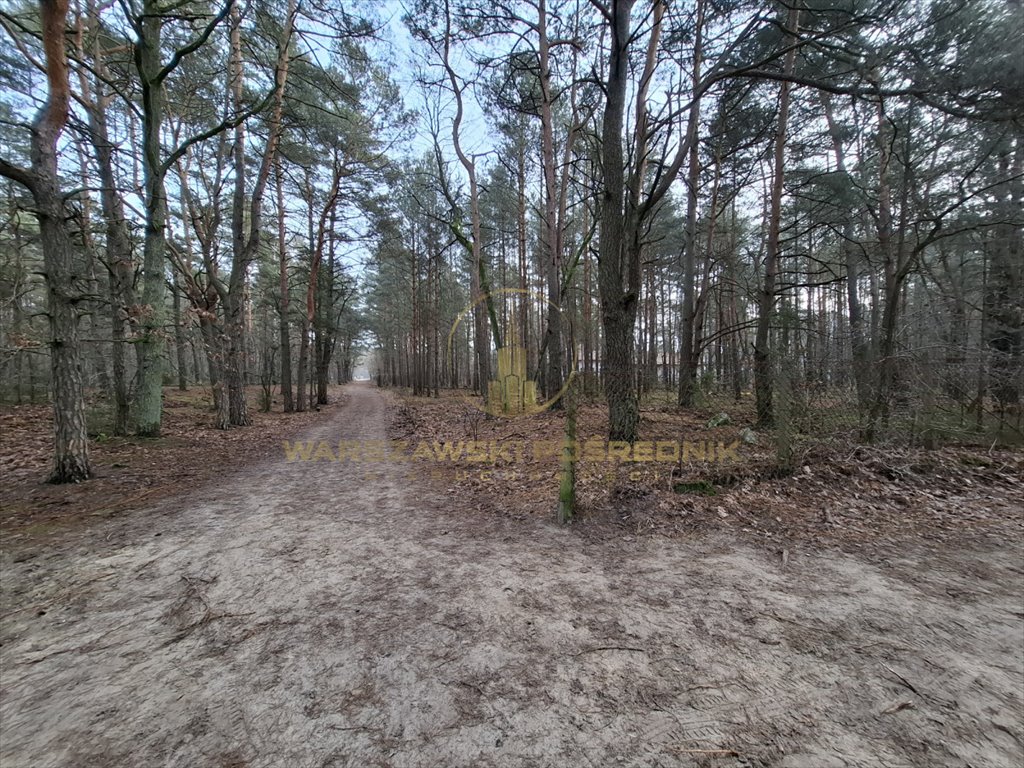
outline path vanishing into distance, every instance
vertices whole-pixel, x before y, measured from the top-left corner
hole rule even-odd
[[[516,522],[465,511],[418,475],[414,465],[286,461],[282,452],[178,498],[45,541],[2,548],[0,762],[3,768],[159,766],[228,768],[352,766],[701,766],[806,768],[936,766],[1018,767],[1024,753],[1024,677],[1021,545],[995,551],[896,547],[866,559],[829,551],[792,551],[788,560],[721,538],[611,537],[580,524],[563,529],[543,520]],[[385,440],[390,396],[367,385],[351,385],[344,406],[302,438],[309,440]]]

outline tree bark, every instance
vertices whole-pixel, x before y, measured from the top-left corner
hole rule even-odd
[[[269,132],[248,204],[248,223],[246,219],[246,135],[243,121],[234,126],[232,153],[234,169],[234,185],[232,199],[232,264],[227,293],[224,298],[225,326],[228,347],[225,372],[230,406],[230,423],[234,426],[247,426],[251,424],[245,392],[245,376],[247,343],[245,318],[248,269],[257,256],[261,234],[263,199],[270,172],[275,162],[280,138],[284,96],[289,70],[289,48],[297,5],[295,0],[289,0],[278,46],[274,78],[273,106],[269,119]],[[231,9],[230,55],[229,70],[231,81],[230,94],[236,115],[246,111],[243,100],[244,66],[241,47],[241,10],[234,4]]]
[[[866,413],[870,402],[870,349],[863,327],[863,311],[859,295],[860,263],[853,241],[854,235],[854,224],[853,211],[847,211],[843,227],[841,250],[846,270],[846,297],[853,363],[853,374],[857,396],[858,407],[862,414]],[[840,129],[834,118],[830,94],[822,92],[821,97],[823,108],[833,145],[837,171],[845,177],[848,172]]]
[[[779,109],[775,139],[772,187],[769,206],[768,227],[763,281],[758,304],[758,317],[754,347],[754,370],[757,423],[762,429],[774,425],[773,395],[773,361],[770,346],[770,332],[776,297],[776,283],[780,246],[781,206],[783,189],[785,150],[787,137],[791,84],[787,78],[780,84]],[[799,23],[800,9],[795,5],[789,9],[787,24],[787,38],[789,45],[793,46]],[[792,46],[785,56],[783,67],[784,76],[790,76],[794,72],[796,48]]]
[[[335,154],[333,165],[332,182],[314,233],[312,212],[314,203],[315,189],[310,183],[308,191],[310,196],[309,205],[309,233],[312,252],[306,298],[306,310],[303,322],[298,375],[300,393],[298,410],[304,410],[303,404],[308,378],[309,396],[308,404],[311,408],[316,401],[314,386],[319,357],[315,346],[311,345],[310,335],[314,328],[319,291],[320,269],[323,259],[324,246],[328,235],[328,218],[332,217],[339,197],[341,177],[343,171],[340,158]]]
[[[604,185],[600,199],[600,236],[598,278],[604,335],[603,378],[609,410],[609,439],[630,442],[636,441],[639,418],[639,407],[636,390],[633,336],[639,280],[640,235],[637,225],[638,194],[643,175],[642,169],[637,169],[633,175],[635,186],[626,200],[625,169],[622,141],[629,71],[630,17],[633,0],[613,0],[610,7],[611,32],[600,149]],[[643,111],[647,84],[654,66],[653,56],[663,7],[658,1],[655,6],[656,27],[652,32],[645,72],[637,97],[638,115]],[[636,128],[636,135],[642,141],[645,127],[642,117]]]
[[[479,204],[479,189],[474,161],[466,155],[462,148],[460,131],[464,113],[462,90],[449,59],[452,35],[449,7],[445,2],[445,24],[442,60],[456,103],[456,112],[452,125],[452,140],[457,155],[469,179],[471,230],[471,292],[474,338],[474,350],[477,363],[475,375],[486,405],[488,398],[488,387],[491,377],[491,361],[490,341],[487,325],[487,312],[492,306],[491,299],[486,289]]]
[[[251,253],[245,227],[246,181],[245,128],[241,122],[235,126],[232,153],[234,181],[232,199],[232,259],[227,291],[224,298],[225,332],[227,347],[224,372],[229,404],[229,424],[235,426],[247,426],[251,424],[244,385],[245,343],[244,306],[245,285]],[[243,65],[241,49],[241,13],[238,5],[232,5],[230,18],[229,91],[235,112],[241,112],[243,108]],[[254,195],[254,206],[259,204]],[[258,243],[258,230],[254,236]]]
[[[110,99],[106,92],[104,82],[107,77],[106,58],[101,35],[95,33],[92,53],[94,76],[93,82],[94,90],[84,69],[79,71],[81,99],[86,108],[89,137],[92,145],[100,182],[100,202],[105,224],[105,241],[104,260],[107,271],[112,343],[111,354],[112,385],[114,406],[113,435],[127,435],[130,428],[130,403],[125,358],[126,347],[125,330],[129,315],[129,308],[135,306],[135,274],[130,236],[128,232],[123,203],[117,190],[113,162],[113,145],[110,139],[106,112]],[[86,7],[88,25],[99,24],[98,13],[94,0],[89,0]],[[79,54],[85,55],[79,29]]]
[[[562,265],[561,230],[558,212],[559,208],[554,140],[553,96],[551,87],[550,48],[547,30],[547,15],[546,0],[539,0],[537,31],[538,35],[539,77],[541,93],[541,149],[544,186],[544,214],[542,218],[542,243],[546,267],[547,295],[547,337],[544,342],[547,354],[547,363],[544,380],[546,388],[545,394],[553,408],[560,408],[559,402],[554,399],[563,387],[561,295]]]
[[[176,49],[165,65],[162,59],[162,34],[166,11],[157,0],[142,0],[141,14],[129,15],[127,20],[135,34],[133,54],[140,85],[142,112],[142,154],[145,224],[143,251],[143,271],[139,349],[139,371],[135,402],[136,431],[140,436],[155,437],[161,435],[162,389],[164,377],[166,269],[167,247],[166,230],[168,207],[166,191],[166,175],[172,164],[187,149],[188,141],[165,158],[161,140],[166,107],[166,80],[178,67],[186,56],[200,49],[231,10],[234,0],[225,0],[225,4],[209,21],[199,34],[181,48]],[[231,126],[226,122],[205,135],[215,134]]]
[[[681,336],[678,404],[683,407],[692,407],[694,403],[697,369],[695,349],[695,320],[696,262],[698,192],[700,170],[699,146],[697,141],[701,99],[695,96],[690,107],[687,130],[689,144],[689,164],[687,180],[687,210],[686,227],[683,247],[682,284],[683,295],[680,330]],[[703,36],[704,0],[698,0],[693,60],[693,86],[695,95],[701,79]]]
[[[867,442],[874,442],[880,427],[889,420],[889,400],[896,373],[896,340],[899,311],[899,302],[905,280],[909,273],[915,254],[905,259],[901,249],[893,248],[892,193],[889,175],[892,156],[884,102],[880,99],[876,107],[877,123],[876,139],[879,149],[877,232],[878,246],[883,265],[884,297],[879,330],[874,387],[868,421],[863,436]],[[905,177],[904,187],[909,183]]]
[[[49,483],[81,482],[91,476],[78,332],[79,319],[76,304],[80,299],[75,287],[72,247],[67,225],[67,213],[59,184],[57,143],[68,121],[70,93],[64,35],[68,6],[67,0],[41,0],[41,22],[47,82],[47,98],[31,124],[30,169],[23,169],[0,159],[0,173],[25,186],[32,195],[39,224],[47,293],[53,405],[54,453]]]
[[[288,258],[286,246],[285,214],[282,172],[279,164],[275,172],[275,179],[277,196],[279,280],[279,334],[281,358],[281,388],[284,412],[289,413],[295,410],[293,395],[291,351],[289,309],[289,291]]]
[[[138,38],[134,47],[134,57],[140,80],[142,108],[142,149],[145,220],[143,254],[142,312],[139,324],[140,336],[138,343],[140,362],[135,400],[136,434],[146,437],[158,437],[161,431],[163,371],[165,347],[164,325],[165,317],[165,266],[167,203],[165,184],[166,168],[163,161],[161,139],[166,97],[161,62],[162,20],[157,0],[143,0],[142,14],[137,21]]]
[[[180,391],[187,391],[187,372],[185,348],[183,319],[182,318],[180,289],[176,276],[172,289],[172,298],[175,350],[177,366],[177,386]]]

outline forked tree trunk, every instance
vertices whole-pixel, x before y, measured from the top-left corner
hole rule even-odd
[[[877,341],[876,371],[871,405],[863,435],[866,442],[874,442],[880,429],[889,421],[889,402],[896,376],[896,346],[898,321],[904,282],[909,274],[914,257],[905,258],[901,246],[893,242],[892,190],[890,180],[890,164],[893,158],[884,102],[880,100],[876,106],[877,124],[876,138],[879,148],[877,236],[884,277],[884,301]],[[904,188],[909,183],[904,178]]]
[[[163,128],[166,106],[166,80],[188,56],[203,46],[234,6],[233,0],[227,0],[209,20],[199,33],[181,48],[176,49],[165,65],[162,57],[163,25],[168,21],[170,12],[157,0],[142,0],[140,13],[136,15],[124,6],[135,34],[133,57],[139,80],[142,118],[142,156],[145,221],[143,249],[143,271],[139,349],[140,363],[135,402],[136,433],[142,436],[155,437],[160,435],[161,428],[165,343],[167,241],[166,236],[167,214],[166,175],[172,165],[199,136],[192,136],[169,154],[165,154]],[[207,138],[233,125],[232,121],[226,121],[211,132],[204,134]]]
[[[216,429],[227,429],[230,425],[230,409],[227,389],[224,379],[224,341],[216,322],[215,316],[210,312],[200,314],[200,326],[207,354],[207,359],[211,389],[213,397],[214,425]]]

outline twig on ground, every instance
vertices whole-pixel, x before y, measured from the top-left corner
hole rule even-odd
[[[920,697],[921,695],[917,689],[903,676],[887,665],[882,664],[883,667],[894,676],[914,694]]]
[[[909,701],[903,701],[894,704],[881,711],[880,715],[885,715],[895,713],[906,709],[910,709],[914,708],[914,704]]]

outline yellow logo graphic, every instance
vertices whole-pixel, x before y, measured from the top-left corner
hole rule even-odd
[[[513,331],[511,340],[512,344],[500,348],[497,353],[498,372],[496,379],[489,382],[488,388],[487,411],[494,416],[505,414],[514,415],[539,411],[537,400],[537,383],[527,377],[527,351],[525,347],[516,345],[517,340]]]
[[[466,397],[467,402],[493,416],[513,417],[538,413],[549,408],[563,396],[575,377],[576,357],[573,353],[571,372],[560,389],[544,401],[539,400],[537,382],[529,377],[529,354],[524,341],[519,338],[513,321],[510,328],[503,329],[502,346],[497,349],[497,372],[486,386],[487,397],[483,403],[476,397]],[[522,319],[522,313],[528,312],[528,302],[532,301],[537,304],[535,311],[549,306],[550,302],[541,295],[522,289],[509,288],[496,290],[482,296],[468,306],[457,316],[447,339],[447,353],[450,361],[453,357],[453,342],[463,321],[478,307],[488,302],[518,303],[511,313],[516,319]]]

